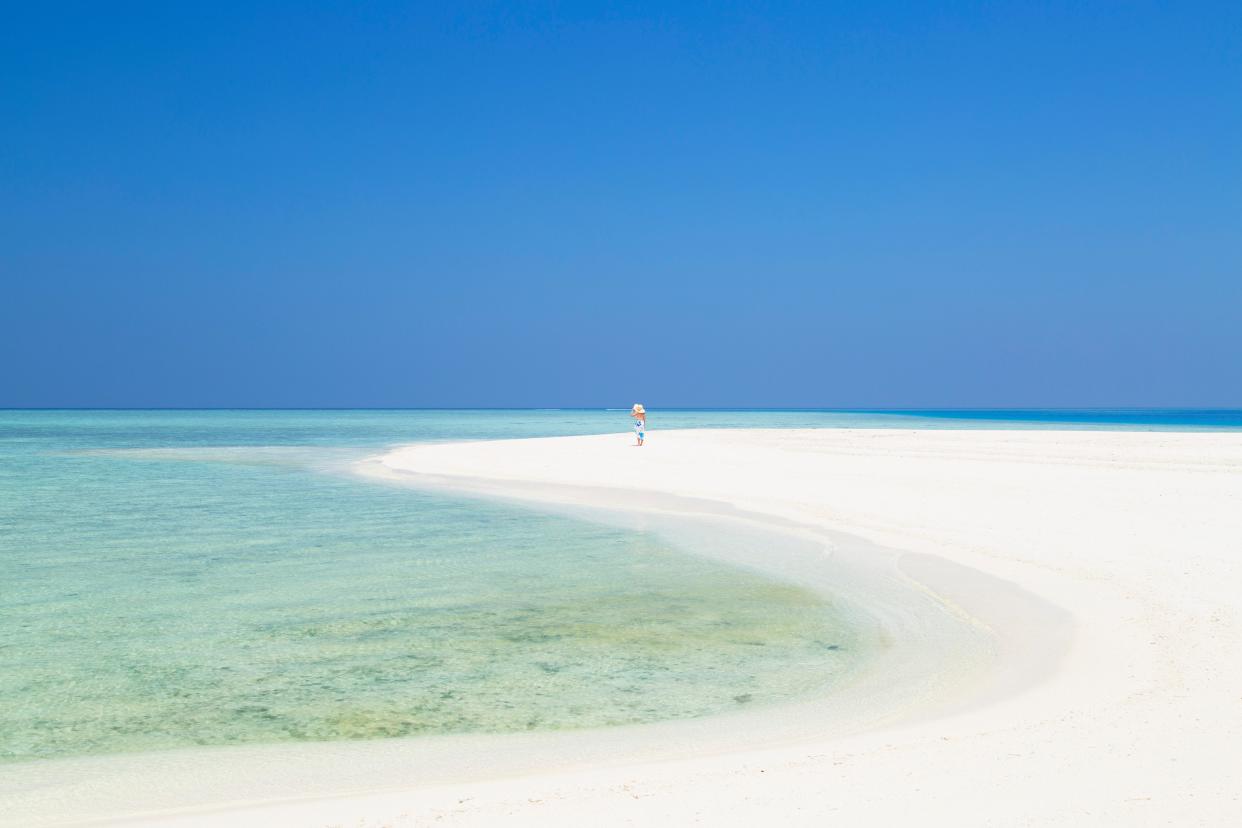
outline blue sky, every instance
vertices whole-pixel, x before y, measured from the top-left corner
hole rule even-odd
[[[0,406],[534,406],[607,405],[911,407],[958,406],[1242,406],[1242,3],[625,3],[221,4],[8,4],[0,37]]]

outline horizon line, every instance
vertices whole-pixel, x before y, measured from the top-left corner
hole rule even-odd
[[[1242,412],[1242,406],[1167,406],[937,406],[919,407],[909,406],[887,407],[775,406],[656,406],[654,410],[663,411],[857,413],[960,412],[1058,412],[1072,413],[1095,412]],[[630,410],[624,407],[589,406],[348,406],[0,406],[0,411],[411,411],[523,411],[532,412],[575,411],[622,412]]]

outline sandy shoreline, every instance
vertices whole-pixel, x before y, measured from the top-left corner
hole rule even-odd
[[[825,735],[817,741],[735,748],[702,755],[530,773],[489,782],[442,785],[155,818],[146,824],[364,825],[487,824],[502,818],[543,824],[628,823],[822,824],[829,817],[872,825],[917,817],[932,824],[1230,824],[1242,812],[1236,782],[1242,732],[1242,633],[1236,599],[1242,578],[1242,436],[1222,433],[828,430],[655,432],[647,448],[631,449],[626,435],[412,446],[378,460],[379,471],[483,494],[592,508],[608,504],[641,512],[681,498],[798,527],[851,534],[883,548],[934,556],[905,558],[910,571],[942,599],[981,613],[1009,656],[988,662],[992,684],[946,688],[970,702],[878,729]],[[1058,637],[1056,615],[1022,611],[1018,594],[1033,596],[1070,618],[1074,631],[1044,655],[1033,651]],[[996,666],[1036,663],[1044,676]],[[919,561],[938,559],[957,569],[919,568]]]
[[[923,821],[961,823],[1227,824],[1241,813],[1235,772],[1242,763],[1242,671],[1237,596],[1242,579],[1242,439],[1232,434],[1101,432],[820,431],[666,432],[641,450],[618,451],[621,436],[406,449],[385,459],[389,467],[442,475],[646,490],[721,501],[743,509],[844,530],[890,547],[930,553],[1019,585],[1072,613],[1078,633],[1053,678],[1017,696],[943,719],[849,739],[760,772],[746,755],[727,758],[696,774],[631,774],[646,796],[630,805],[622,796],[557,789],[563,798],[537,810],[541,818],[565,821],[600,814],[748,822],[778,813],[796,822],[836,817],[874,823],[918,813]],[[477,805],[459,818],[485,820],[488,808]]]
[[[655,535],[686,553],[706,557],[820,593],[850,620],[839,641],[844,659],[823,686],[798,698],[747,706],[708,717],[657,721],[649,724],[527,733],[425,736],[365,741],[225,746],[58,760],[14,766],[0,786],[0,814],[10,802],[33,824],[78,824],[86,819],[109,824],[316,824],[336,802],[347,825],[355,808],[371,813],[376,792],[468,785],[567,770],[582,771],[663,763],[797,745],[811,745],[977,703],[980,697],[1003,695],[1042,678],[1063,649],[1066,635],[1028,636],[1026,630],[1051,627],[1068,633],[1062,613],[1009,585],[933,558],[886,549],[852,537],[756,513],[744,513],[714,501],[600,488],[500,484],[480,479],[395,475],[377,459],[351,463],[350,470],[369,479],[490,500],[525,501],[526,507]],[[1025,639],[1032,653],[1001,653],[997,645]]]

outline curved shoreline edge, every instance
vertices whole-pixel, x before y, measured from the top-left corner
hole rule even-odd
[[[1076,632],[1062,658],[1046,654],[1038,684],[1022,669],[962,705],[882,728],[766,747],[580,768],[573,763],[493,781],[367,793],[350,770],[355,754],[330,745],[315,759],[326,773],[335,767],[343,796],[263,804],[234,801],[229,810],[158,816],[135,824],[188,825],[487,824],[503,819],[565,825],[631,821],[821,824],[828,818],[874,824],[902,821],[913,811],[927,822],[1077,824],[1227,823],[1240,804],[1234,777],[1242,726],[1237,696],[1242,670],[1235,657],[1242,639],[1236,595],[1242,584],[1242,438],[1233,434],[1102,432],[968,432],[830,430],[659,432],[641,452],[627,447],[628,435],[412,446],[389,453],[382,462],[395,470],[518,488],[527,498],[542,486],[642,491],[648,496],[696,499],[794,526],[832,527],[899,553],[899,569],[955,603],[975,571],[990,589],[1006,583],[1068,613]],[[494,750],[492,737],[472,741],[482,755]],[[1023,659],[1001,652],[993,663],[1023,663]],[[1031,619],[992,620],[1029,628]],[[1016,606],[998,593],[995,610]]]
[[[937,716],[1021,692],[1050,674],[1069,645],[1074,625],[1067,612],[1016,585],[936,555],[889,547],[831,528],[740,508],[722,501],[618,488],[427,474],[389,465],[395,454],[418,449],[410,447],[356,464],[357,473],[399,485],[506,502],[635,531],[655,532],[687,554],[696,554],[809,589],[848,606],[855,621],[866,630],[873,650],[846,687],[834,685],[819,703],[789,702],[762,713],[767,732],[752,731],[715,750],[738,750],[820,738]],[[783,734],[773,715],[782,710],[799,716],[799,733]]]
[[[418,790],[510,779],[550,772],[654,765],[824,742],[859,732],[932,717],[1038,681],[1051,668],[1037,659],[1002,654],[998,645],[1025,637],[1023,627],[1012,620],[1040,620],[1061,632],[1039,651],[1049,655],[1063,647],[1069,624],[1054,608],[1015,587],[976,572],[963,579],[960,567],[935,557],[886,549],[851,536],[698,499],[584,487],[495,484],[485,480],[392,474],[374,459],[351,465],[353,472],[374,479],[458,496],[503,501],[623,529],[660,535],[681,551],[750,570],[851,605],[867,654],[856,668],[814,697],[764,705],[748,711],[635,725],[526,734],[480,734],[346,742],[211,747],[115,756],[85,757],[39,763],[53,772],[42,783],[71,790],[87,813],[111,813],[102,819],[54,818],[49,824],[158,825],[275,818],[284,809],[318,808],[343,797],[372,797],[391,790]],[[81,782],[89,776],[108,789],[128,792],[129,804],[93,795]],[[164,775],[159,786],[138,795],[140,780],[156,769]],[[980,602],[984,588],[1003,597],[1007,617],[1001,618],[996,601]],[[259,783],[238,787],[229,777],[251,769]],[[341,765],[353,767],[351,780],[341,779]],[[203,783],[216,793],[202,796]]]

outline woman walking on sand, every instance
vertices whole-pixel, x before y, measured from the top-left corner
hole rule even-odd
[[[635,403],[631,411],[631,416],[635,418],[635,430],[637,441],[635,446],[644,446],[646,420],[646,413],[642,404]]]

